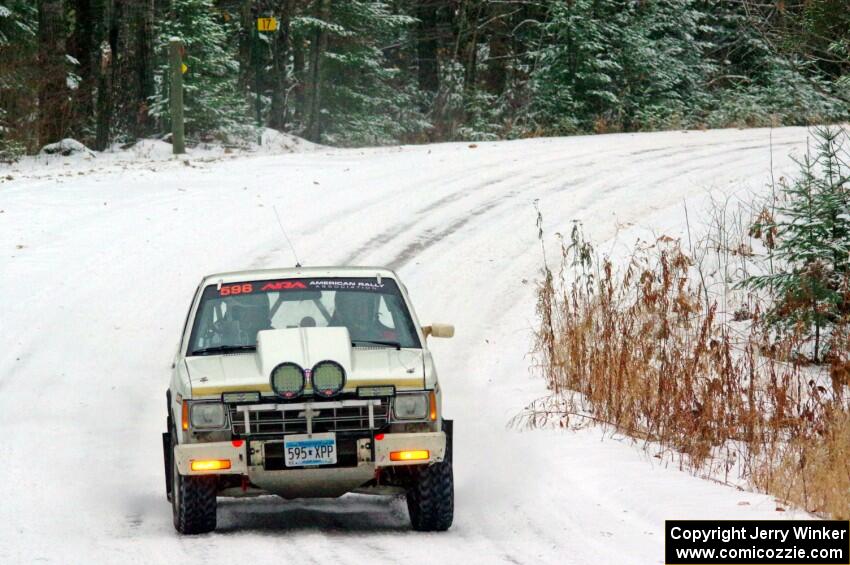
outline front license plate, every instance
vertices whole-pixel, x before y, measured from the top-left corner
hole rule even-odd
[[[296,467],[337,464],[337,447],[334,433],[310,434],[304,434],[285,436],[284,442],[285,467]]]

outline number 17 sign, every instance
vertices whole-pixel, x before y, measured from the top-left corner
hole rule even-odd
[[[257,18],[257,27],[258,31],[263,32],[270,32],[277,31],[278,27],[278,23],[276,18],[272,17],[268,17],[264,18]]]

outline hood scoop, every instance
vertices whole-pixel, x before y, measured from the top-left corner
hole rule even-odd
[[[186,363],[192,383],[193,395],[200,397],[219,397],[224,392],[260,391],[266,393],[272,392],[270,381],[272,370],[283,362],[295,363],[308,372],[320,361],[331,360],[342,366],[346,374],[345,390],[352,393],[360,386],[394,385],[397,390],[421,390],[424,386],[424,359],[422,350],[386,348],[353,348],[347,327],[316,327],[266,330],[258,332],[256,353],[249,355],[215,355],[186,357]]]
[[[285,362],[294,363],[308,371],[320,361],[331,360],[340,364],[349,376],[352,371],[351,341],[348,329],[344,327],[308,327],[266,330],[257,333],[257,364],[262,375],[270,376],[273,369],[278,365]]]

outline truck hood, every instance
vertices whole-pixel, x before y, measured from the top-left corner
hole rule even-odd
[[[193,397],[218,396],[225,392],[243,392],[258,391],[271,394],[270,376],[273,369],[282,362],[293,362],[308,370],[320,361],[331,360],[340,364],[346,371],[345,392],[354,392],[358,386],[393,385],[399,390],[424,389],[424,359],[422,349],[398,349],[387,347],[352,347],[347,327],[324,327],[320,328],[298,328],[260,331],[257,335],[257,350],[252,352],[186,357],[186,363],[191,383]]]

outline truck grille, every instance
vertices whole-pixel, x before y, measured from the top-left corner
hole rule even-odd
[[[371,399],[316,402],[310,402],[291,404],[231,405],[230,410],[231,427],[234,436],[279,436],[288,434],[309,433],[308,412],[312,410],[311,419],[312,433],[365,431],[381,429],[388,423],[389,403],[388,399]]]

